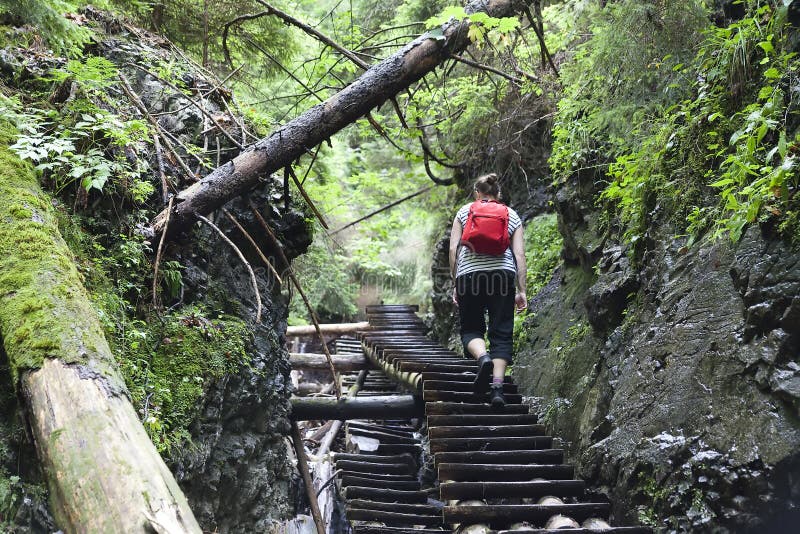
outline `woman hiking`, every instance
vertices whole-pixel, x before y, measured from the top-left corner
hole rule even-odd
[[[477,375],[474,384],[475,395],[483,396],[491,384],[489,399],[492,407],[498,409],[505,406],[503,387],[506,366],[512,362],[512,345],[514,309],[521,313],[527,307],[526,286],[526,268],[522,223],[518,213],[499,202],[500,193],[499,180],[495,173],[478,177],[474,186],[475,202],[461,206],[454,219],[451,232],[449,254],[451,274],[455,281],[453,300],[458,307],[460,319],[460,333],[465,352],[478,360]],[[488,352],[484,338],[487,333],[486,315],[488,311]]]

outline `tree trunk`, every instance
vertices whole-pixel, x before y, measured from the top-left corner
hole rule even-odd
[[[61,529],[68,533],[126,532],[131,533],[200,533],[200,529],[178,485],[145,432],[128,397],[126,388],[68,249],[59,232],[50,200],[40,189],[33,171],[6,148],[12,133],[0,123],[0,235],[0,332],[16,387],[20,393],[27,418],[50,489],[51,508]]]
[[[326,355],[313,353],[290,353],[290,362],[292,369],[301,370],[310,369],[324,371],[329,371],[330,367]],[[335,369],[339,372],[352,372],[375,368],[367,358],[362,355],[340,354],[332,354],[332,359]]]
[[[339,400],[332,398],[292,398],[292,420],[327,420],[372,419],[401,419],[419,417],[422,412],[422,403],[416,401],[412,395],[390,395],[384,396],[344,398]]]
[[[309,149],[317,145],[420,79],[453,54],[460,53],[469,43],[468,33],[469,20],[449,22],[442,27],[443,33],[438,36],[426,34],[416,39],[394,54],[372,67],[346,88],[322,103],[310,109],[246,150],[231,161],[213,171],[203,179],[178,194],[169,223],[168,234],[175,234],[186,231],[196,220],[196,214],[207,215],[231,199],[248,191],[257,185],[262,177],[289,165]],[[521,0],[471,0],[466,7],[466,13],[484,12],[494,17],[509,16],[522,6]],[[153,221],[153,229],[159,235],[164,229],[167,211],[162,211]]]
[[[369,328],[370,324],[366,322],[349,323],[319,324],[321,334],[351,334]],[[286,336],[302,336],[315,335],[317,332],[314,325],[303,325],[299,326],[289,326],[286,331]]]

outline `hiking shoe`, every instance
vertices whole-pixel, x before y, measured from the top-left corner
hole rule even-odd
[[[487,354],[485,354],[477,360],[478,362],[477,375],[473,383],[473,390],[474,394],[479,395],[486,393],[493,373],[493,363],[491,357]]]
[[[490,397],[490,403],[492,408],[498,410],[504,408],[506,403],[503,392],[503,388],[502,384],[493,384],[489,395]]]

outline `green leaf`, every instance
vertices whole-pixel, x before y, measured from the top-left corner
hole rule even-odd
[[[770,41],[763,41],[756,44],[767,54],[768,54],[773,51],[774,51],[774,47]]]
[[[773,67],[771,67],[764,72],[764,77],[768,79],[769,80],[773,80],[778,78],[781,76],[780,72],[777,68]]]
[[[734,183],[734,180],[730,178],[724,178],[720,180],[711,184],[709,184],[711,188],[712,187],[724,187],[726,186]]]

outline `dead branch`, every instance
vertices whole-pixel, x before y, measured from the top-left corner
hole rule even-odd
[[[232,214],[226,209],[222,207],[222,212],[229,218],[251,244],[262,261],[276,278],[279,284],[283,283],[282,279],[274,267],[269,261],[253,238]]]
[[[263,6],[273,15],[278,17],[286,23],[296,27],[328,46],[334,49],[347,58],[364,69],[368,69],[369,65],[359,58],[356,54],[342,46],[321,32],[286,13],[274,7],[262,0],[256,0],[256,2]]]
[[[322,226],[327,230],[329,229],[329,225],[306,192],[291,166],[287,166],[288,172],[298,189],[301,195],[313,212],[319,221]]]
[[[160,300],[158,297],[158,280],[159,268],[163,249],[165,240],[163,235],[163,233],[158,246],[154,265],[153,288],[152,287],[153,294],[153,298],[152,300],[154,308],[161,309]],[[168,210],[171,209],[174,197],[169,198]],[[169,219],[167,219],[166,224],[169,224]]]
[[[301,286],[287,258],[284,253],[280,242],[266,221],[252,202],[248,198],[248,204],[252,212],[263,228],[267,236],[273,241],[273,245],[277,253],[285,265],[287,274],[300,295],[308,311],[322,345],[323,351],[326,355],[332,376],[334,380],[336,397],[337,399],[341,398],[341,389],[336,378],[336,371],[331,354],[327,346],[324,336],[321,332],[317,315]]]
[[[257,324],[261,322],[261,316],[262,306],[261,299],[254,271],[238,247],[213,223],[208,219],[200,214],[196,214],[196,217],[208,225],[217,232],[222,239],[231,247],[245,266],[249,273],[255,294],[257,304],[256,319],[255,321]]]
[[[154,131],[152,136],[156,155],[157,166],[162,187],[162,200],[164,204],[167,204],[169,200],[169,191],[170,185],[167,180],[166,177],[162,151],[158,133]]]
[[[338,233],[361,222],[390,209],[406,201],[416,197],[426,192],[431,190],[434,186],[429,186],[418,191],[382,207],[354,221],[343,226],[328,235],[333,235]]]
[[[117,74],[121,81],[121,85],[128,98],[153,126],[155,133],[161,137],[170,154],[175,161],[184,171],[191,180],[198,181],[197,177],[180,157],[177,153],[169,138],[165,136],[163,131],[155,118],[150,113],[138,97],[133,91],[123,74],[121,72]]]
[[[326,534],[326,527],[322,518],[320,511],[316,493],[313,486],[313,482],[308,465],[307,456],[300,431],[296,421],[291,421],[291,427],[292,441],[294,446],[298,462],[298,467],[303,477],[310,506],[318,534]]]
[[[536,20],[527,5],[523,5],[523,11],[525,14],[534,30],[540,45],[540,49],[542,57],[542,66],[544,67],[547,61],[549,64],[556,76],[560,76],[558,70],[553,61],[545,42],[543,27],[543,20],[539,1],[538,0],[534,2],[534,8],[536,12]]]
[[[466,65],[488,72],[498,75],[508,80],[517,85],[522,85],[523,81],[520,79],[488,65],[482,64],[458,55],[452,55],[453,59]]]
[[[242,145],[227,132],[211,113],[206,110],[204,106],[198,103],[190,97],[186,96],[181,89],[168,80],[161,77],[147,68],[136,63],[130,62],[128,64],[144,72],[163,83],[178,93],[185,96],[199,111],[214,123],[215,126],[237,147],[242,151],[245,147]]]

